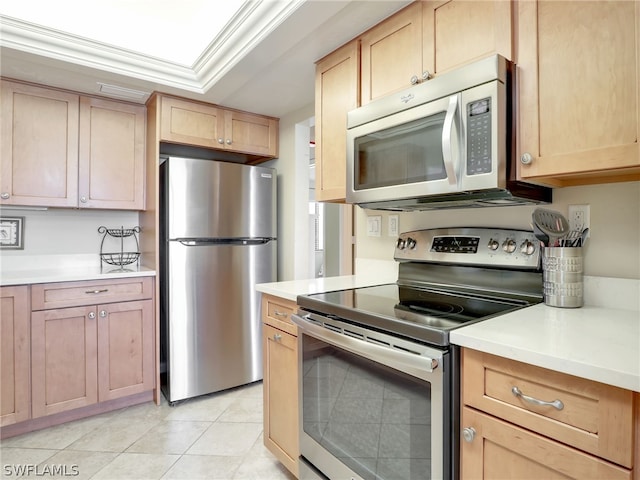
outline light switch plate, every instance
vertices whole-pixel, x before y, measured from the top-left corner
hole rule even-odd
[[[399,215],[396,214],[392,214],[388,216],[388,236],[395,237],[397,237],[399,233]]]
[[[367,216],[367,236],[374,237],[381,237],[381,229],[382,217],[378,215],[379,216]]]

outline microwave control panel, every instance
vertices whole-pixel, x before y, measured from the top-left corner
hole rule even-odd
[[[487,98],[468,103],[466,107],[467,123],[467,175],[475,175],[479,174],[490,173],[492,169],[491,130],[491,121],[492,113],[491,98]]]

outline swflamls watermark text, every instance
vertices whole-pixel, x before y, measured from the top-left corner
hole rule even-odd
[[[65,476],[74,477],[79,475],[79,469],[78,465],[51,464],[3,464],[3,477],[15,477],[34,476],[38,477],[55,476]]]

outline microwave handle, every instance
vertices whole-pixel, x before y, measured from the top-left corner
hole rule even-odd
[[[450,97],[443,126],[442,141],[442,146],[444,165],[448,181],[450,185],[457,185],[457,179],[453,156],[453,129],[457,117],[456,114],[458,107],[458,99],[459,95],[454,95]]]

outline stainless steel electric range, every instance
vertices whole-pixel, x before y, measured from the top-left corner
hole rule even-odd
[[[454,329],[538,303],[543,300],[539,242],[530,231],[488,228],[451,228],[423,230],[404,233],[397,240],[394,258],[400,263],[397,283],[300,296],[296,299],[300,309],[293,319],[299,328],[300,418],[301,478],[360,479],[458,479],[459,473],[459,351],[449,340],[449,333]]]

